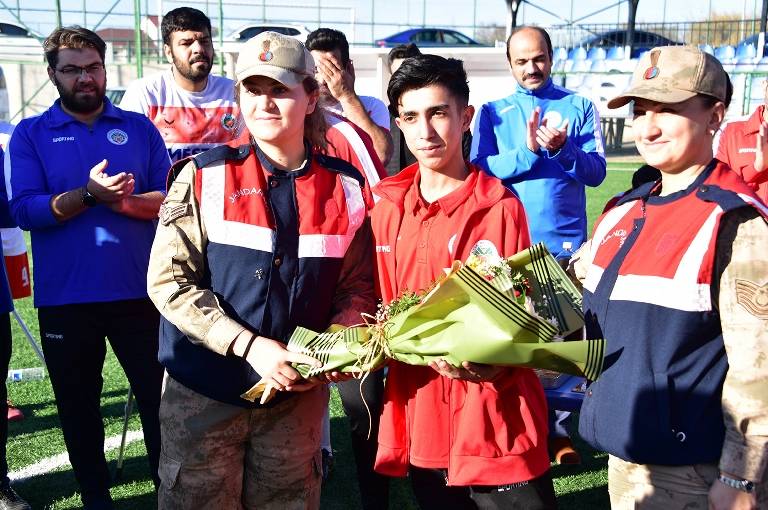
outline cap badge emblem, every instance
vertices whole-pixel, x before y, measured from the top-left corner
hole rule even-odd
[[[650,54],[651,66],[646,69],[643,76],[647,80],[654,79],[660,74],[660,70],[657,66],[659,55],[660,51],[654,51]]]
[[[268,62],[272,60],[274,56],[270,49],[271,41],[266,39],[263,43],[263,52],[259,55],[259,59],[263,62]]]

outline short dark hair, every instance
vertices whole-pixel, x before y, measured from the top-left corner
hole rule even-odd
[[[329,28],[320,28],[310,33],[307,37],[305,47],[310,51],[315,51],[332,52],[339,49],[341,59],[340,65],[345,66],[349,63],[349,44],[343,32]]]
[[[547,48],[550,61],[553,59],[553,49],[550,36],[545,29],[535,26],[521,26],[514,29],[511,33],[506,42],[506,55],[507,59],[511,64],[511,59],[509,51],[509,44],[512,37],[519,32],[525,30],[532,30],[539,33],[545,41]]]
[[[94,49],[98,52],[103,64],[105,59],[106,45],[99,35],[92,31],[82,27],[75,25],[73,26],[57,28],[46,38],[43,44],[44,54],[49,66],[55,70],[58,62],[58,53],[61,48],[82,49],[89,48]]]
[[[389,112],[397,118],[399,101],[402,95],[407,91],[422,88],[433,85],[441,85],[448,89],[461,106],[467,105],[469,101],[469,90],[466,73],[461,60],[429,54],[423,54],[405,59],[403,63],[390,79],[387,90],[387,94],[389,101]]]
[[[390,51],[388,55],[388,66],[391,67],[394,60],[408,58],[420,55],[422,54],[418,47],[413,43],[408,43],[395,46]]]
[[[161,27],[161,31],[164,44],[171,45],[171,34],[178,31],[197,31],[202,32],[207,30],[208,34],[211,35],[211,23],[209,18],[201,11],[197,9],[189,7],[180,7],[170,11],[163,16]]]

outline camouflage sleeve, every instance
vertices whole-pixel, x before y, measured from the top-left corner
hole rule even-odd
[[[160,209],[160,220],[151,251],[147,278],[148,294],[162,315],[181,330],[192,341],[223,355],[227,355],[230,345],[245,327],[225,314],[213,292],[200,286],[205,270],[205,246],[207,242],[205,227],[201,219],[199,205],[194,192],[194,183],[196,168],[195,163],[191,161],[185,165],[172,184]]]
[[[725,347],[729,365],[722,392],[722,404],[726,434],[719,465],[721,471],[757,482],[764,477],[768,454],[768,258],[764,255],[768,244],[768,224],[752,207],[730,212],[723,218],[718,236],[715,274],[720,275],[718,303]]]

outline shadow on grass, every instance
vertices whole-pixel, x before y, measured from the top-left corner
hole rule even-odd
[[[353,510],[361,508],[361,503],[356,472],[355,462],[351,446],[348,421],[347,417],[333,417],[331,421],[331,442],[334,453],[334,466],[329,478],[322,486],[321,510]],[[402,478],[392,478],[390,485],[390,508],[401,510],[413,510],[417,509],[412,493],[409,480]]]
[[[56,405],[52,402],[43,402],[45,403],[27,404],[20,406],[25,416],[23,420],[9,423],[9,435],[30,434],[54,428],[60,428],[60,423],[58,414],[51,414],[39,416],[35,413]],[[103,420],[116,419],[122,419],[124,415],[125,405],[125,401],[105,404],[100,405]],[[127,396],[126,391],[115,391],[103,392],[102,398],[109,398],[122,395]],[[135,406],[133,414],[138,415]]]
[[[586,510],[610,510],[610,504],[607,487],[596,487],[588,488],[566,494],[558,495],[557,499],[559,508],[565,510],[583,509]]]
[[[81,508],[78,486],[71,468],[65,470],[57,471],[23,481],[14,483],[14,487],[17,491],[34,509],[63,508]],[[113,481],[111,491],[116,510],[149,510],[157,508],[157,497],[148,474],[148,466],[145,456],[133,456],[125,459],[122,476],[119,480]],[[110,475],[114,474],[115,462],[109,462]]]

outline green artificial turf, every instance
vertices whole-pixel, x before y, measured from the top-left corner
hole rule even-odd
[[[50,383],[47,378],[41,381],[9,383],[9,398],[24,411],[26,419],[9,424],[8,459],[10,470],[14,471],[65,451]],[[552,473],[561,508],[579,510],[608,510],[606,456],[578,442],[585,463],[577,467],[553,466]],[[359,508],[359,496],[346,420],[336,391],[334,389],[331,402],[331,427],[335,461],[333,471],[323,490],[322,505],[323,510],[345,510]],[[68,465],[54,471],[16,484],[14,488],[36,509],[68,509],[81,507],[76,485],[71,469]],[[111,490],[118,509],[151,509],[156,507],[148,472],[143,442],[137,441],[127,446],[122,477]],[[102,404],[106,436],[120,436],[128,387],[126,379],[113,354],[109,349],[103,373],[104,385]],[[607,179],[600,187],[587,189],[588,214],[590,229],[606,202],[613,196],[629,187],[633,165],[610,165]],[[35,367],[41,365],[13,317],[14,349],[11,368]],[[407,480],[393,480],[390,507],[405,510],[416,509]],[[39,338],[36,314],[30,298],[15,302],[18,311],[35,338]],[[130,419],[130,430],[138,430],[141,426],[135,412]],[[107,456],[113,469],[117,456],[117,449],[109,451]]]

